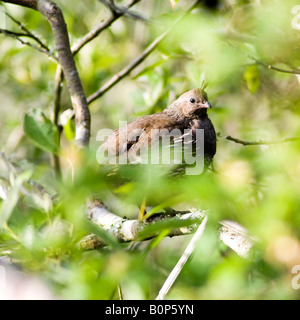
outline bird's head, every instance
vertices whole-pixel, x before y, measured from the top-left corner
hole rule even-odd
[[[183,94],[167,108],[169,114],[177,117],[191,119],[206,116],[207,109],[212,107],[209,102],[207,95],[204,89],[193,89]]]
[[[183,115],[187,118],[194,117],[198,115],[205,114],[208,108],[212,108],[208,100],[207,94],[204,90],[200,89],[194,89],[185,93],[178,98],[179,103],[181,106],[181,111]]]

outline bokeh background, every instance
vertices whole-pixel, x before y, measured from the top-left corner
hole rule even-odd
[[[300,290],[292,286],[293,277],[292,268],[300,264],[300,141],[270,145],[245,146],[226,139],[227,135],[248,141],[277,141],[285,138],[300,137],[299,40],[297,1],[251,1],[225,0],[212,3],[203,1],[187,18],[181,21],[151,55],[128,76],[90,105],[92,124],[90,150],[79,156],[74,149],[73,141],[62,132],[60,157],[63,181],[58,181],[52,169],[50,153],[36,146],[26,135],[23,128],[24,116],[33,109],[40,109],[50,120],[52,115],[57,63],[46,55],[0,33],[0,149],[6,158],[1,160],[0,175],[1,192],[0,207],[0,256],[6,256],[28,273],[44,281],[53,295],[63,299],[119,299],[117,286],[121,287],[124,299],[154,299],[166,278],[182,254],[192,236],[154,239],[133,247],[127,244],[84,252],[78,249],[77,242],[93,230],[86,220],[83,207],[89,195],[101,194],[109,208],[118,215],[136,219],[138,210],[136,205],[147,195],[150,202],[163,203],[182,209],[196,208],[208,210],[208,225],[189,262],[184,268],[167,299],[300,299]],[[218,135],[217,153],[214,160],[214,168],[201,177],[189,176],[172,183],[165,177],[153,176],[146,170],[128,170],[126,182],[117,176],[109,179],[95,159],[99,143],[96,139],[97,131],[103,128],[117,128],[120,121],[129,121],[141,116],[161,111],[183,92],[200,86],[203,80],[208,82],[207,92],[213,108],[208,112]],[[128,16],[121,17],[76,55],[76,63],[87,97],[136,57],[178,17],[191,4],[191,0],[141,0],[132,10],[148,20],[144,21]],[[64,14],[72,45],[110,14],[109,10],[97,0],[81,1],[56,1]],[[4,14],[7,12],[46,42],[54,51],[52,34],[49,25],[39,13],[17,6],[0,3],[1,29],[20,31],[19,26]],[[244,226],[256,241],[247,259],[240,257],[218,239],[219,222],[223,220],[233,220]],[[65,83],[62,92],[61,112],[72,107]],[[61,194],[53,203],[34,183],[28,184],[28,177],[42,186],[50,195]],[[119,6],[125,5],[127,1],[115,1]],[[281,72],[272,68],[279,68],[290,72]]]

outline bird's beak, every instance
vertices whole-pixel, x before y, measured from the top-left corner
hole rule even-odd
[[[211,104],[207,101],[203,104],[202,103],[202,108],[208,108],[206,109],[211,108],[212,108]]]

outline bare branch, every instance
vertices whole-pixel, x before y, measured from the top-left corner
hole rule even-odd
[[[61,11],[57,5],[47,0],[42,1],[38,1],[38,9],[46,18],[50,24],[54,35],[56,48],[58,52],[58,55],[61,66],[64,73],[75,113],[76,131],[76,135],[75,140],[78,146],[83,147],[89,145],[90,133],[90,115],[85,94],[77,70],[72,52],[71,53],[67,28]]]
[[[28,46],[45,54],[52,58],[56,61],[58,62],[58,58],[48,49],[45,49],[37,46],[29,42],[23,40],[19,37],[27,37],[32,38],[35,40],[31,35],[25,33],[21,33],[15,32],[8,30],[4,29],[0,29],[0,33],[3,33],[5,36],[14,38],[15,39],[24,45]]]
[[[40,38],[35,35],[29,30],[24,26],[24,24],[19,21],[9,14],[10,13],[5,12],[6,16],[7,16],[15,23],[19,26],[21,30],[22,30],[27,34],[23,36],[27,36],[31,38],[37,42],[41,47],[50,52],[51,51],[46,44],[44,44]]]
[[[98,90],[94,93],[88,97],[88,104],[92,103],[95,100],[101,96],[129,74],[152,53],[161,42],[173,29],[190,11],[194,9],[199,2],[199,0],[196,0],[178,19],[176,19],[174,23],[162,34],[153,41],[137,58],[115,75],[105,84]]]
[[[227,42],[228,44],[235,49],[246,55],[246,56],[257,64],[262,66],[268,69],[273,70],[284,73],[293,74],[300,74],[300,70],[298,69],[286,69],[277,67],[273,65],[267,63],[261,60],[260,60],[253,56],[249,54],[244,52],[240,49],[233,45],[228,41]],[[236,39],[240,41],[247,42],[252,42],[256,39],[251,37],[252,38],[245,37],[242,35],[231,33],[226,33],[225,36],[228,37],[232,38],[234,40]],[[234,34],[234,38],[233,36]]]
[[[107,20],[103,21],[83,37],[74,45],[73,45],[71,49],[73,56],[74,56],[87,44],[93,40],[100,35],[102,31],[106,30],[114,22],[118,19],[124,15],[119,13],[119,16],[111,15]],[[63,71],[59,65],[56,73],[54,103],[54,123],[57,124],[59,111],[60,111],[60,104],[61,90],[63,79]],[[124,10],[126,10],[130,8],[137,3],[142,0],[131,0],[128,4]]]
[[[107,20],[103,21],[88,33],[74,45],[73,45],[71,49],[74,56],[75,55],[79,52],[81,48],[94,39],[103,31],[109,27],[115,21],[124,15],[121,12],[118,16],[112,14]],[[124,8],[124,12],[130,8],[137,3],[141,1],[142,0],[131,0],[128,5]]]
[[[62,69],[60,65],[57,66],[55,81],[55,87],[54,100],[53,113],[52,120],[55,125],[58,126],[59,113],[60,107],[61,98],[62,88],[62,83],[64,78],[63,75]]]
[[[62,13],[59,7],[54,3],[49,0],[5,0],[4,2],[16,4],[37,10],[45,17],[50,24],[54,37],[55,43],[55,47],[58,53],[58,58],[62,68],[67,84],[75,114],[76,132],[75,140],[78,147],[84,147],[89,144],[90,134],[90,124],[91,120],[86,97],[78,73],[73,55],[71,51],[67,27]]]
[[[194,211],[190,211],[187,213],[177,212],[176,216],[170,215],[164,213],[160,214],[156,214],[156,217],[152,219],[140,221],[141,220],[132,220],[118,216],[112,213],[105,207],[101,201],[97,200],[93,200],[88,206],[88,218],[97,226],[107,231],[112,235],[120,242],[128,242],[145,240],[157,236],[157,231],[154,231],[143,238],[142,233],[147,226],[154,225],[160,222],[165,221],[182,224],[182,222],[185,226],[178,227],[171,230],[168,234],[169,237],[190,234],[194,232],[198,227],[199,222],[203,219],[205,212],[200,210]],[[84,249],[93,249],[105,246],[108,245],[100,239],[93,235],[90,235],[80,241],[80,247]]]
[[[117,6],[114,2],[114,0],[98,0],[107,6],[115,17],[120,17],[118,16],[126,15],[134,18],[140,20],[145,21],[148,20],[138,14],[135,13],[130,11],[129,8],[122,8]]]
[[[64,78],[62,69],[60,65],[57,66],[55,81],[55,89],[54,98],[53,111],[52,120],[53,124],[57,127],[59,134],[61,134],[61,129],[58,122],[59,122],[59,114],[61,102],[61,95],[62,91],[63,81]],[[61,179],[62,176],[61,171],[60,159],[58,155],[54,154],[52,156],[52,162],[54,171],[57,178]]]
[[[2,1],[5,2],[10,3],[22,6],[36,10],[38,10],[37,8],[38,4],[38,0],[11,0],[5,1],[7,0],[3,1],[5,0]]]
[[[229,135],[224,138],[231,141],[232,141],[236,143],[241,144],[245,146],[250,145],[269,145],[285,143],[290,142],[298,142],[300,141],[300,137],[284,138],[280,140],[263,140],[251,141],[247,141],[232,137]]]
[[[248,54],[247,53],[248,58],[249,58],[255,62],[257,64],[261,65],[266,68],[269,69],[271,69],[279,72],[293,74],[300,74],[300,70],[298,69],[285,69],[274,66],[260,60]]]

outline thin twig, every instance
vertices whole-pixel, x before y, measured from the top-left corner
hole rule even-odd
[[[170,274],[160,290],[156,300],[163,300],[167,294],[185,265],[188,259],[193,252],[198,241],[202,235],[205,229],[208,217],[206,215],[205,217],[188,245],[184,252]]]
[[[52,58],[56,61],[58,62],[58,58],[52,53],[48,50],[35,45],[29,42],[23,40],[19,37],[28,37],[32,38],[32,36],[27,34],[23,33],[14,32],[9,30],[4,29],[0,29],[0,33],[2,33],[6,36],[11,37],[17,40],[24,45],[26,45],[47,55]]]
[[[62,86],[63,80],[64,78],[61,66],[59,64],[57,67],[55,81],[55,87],[54,100],[53,113],[52,120],[54,124],[58,127],[58,123],[60,107],[61,100]]]
[[[114,86],[121,80],[131,73],[132,69],[133,70],[149,56],[156,48],[161,42],[173,29],[190,11],[194,9],[199,2],[199,0],[196,0],[180,17],[176,19],[174,23],[163,33],[152,42],[137,58],[115,75],[105,84],[98,90],[96,92],[89,96],[87,100],[89,104],[101,96]]]
[[[51,51],[46,44],[44,44],[40,38],[35,35],[29,30],[24,26],[24,24],[19,21],[9,14],[10,13],[5,12],[6,16],[7,16],[15,23],[19,26],[21,30],[22,30],[27,34],[23,36],[27,36],[31,38],[37,42],[41,47],[50,52]]]
[[[247,141],[232,137],[232,136],[229,135],[224,138],[226,139],[232,141],[236,143],[241,144],[245,146],[250,145],[269,145],[285,143],[290,142],[298,142],[300,141],[300,137],[285,138],[278,140],[263,140],[251,141]]]
[[[300,74],[300,70],[298,69],[285,69],[274,66],[267,63],[256,58],[249,54],[247,54],[248,58],[249,58],[255,62],[257,64],[264,66],[265,68],[274,70],[279,72],[293,74]]]
[[[114,2],[114,0],[98,0],[108,7],[111,12],[112,12],[113,16],[118,17],[118,16],[127,15],[134,18],[139,20],[146,21],[146,19],[138,14],[135,13],[130,11],[129,8],[122,8],[117,6]]]
[[[60,126],[59,125],[59,114],[61,106],[61,94],[62,92],[64,75],[62,69],[60,65],[57,66],[55,81],[54,101],[53,108],[52,123],[57,127],[59,134],[59,140],[60,142],[61,131],[62,131]],[[62,175],[60,162],[60,158],[59,155],[53,154],[52,155],[52,163],[55,175],[60,181],[62,177]]]
[[[83,37],[74,45],[72,46],[71,50],[73,54],[74,55],[75,55],[88,43],[100,35],[100,33],[106,29],[111,26],[111,24],[121,17],[123,16],[123,14],[115,15],[112,14],[107,20],[103,21]],[[132,6],[141,1],[142,0],[131,0],[128,5],[124,8],[124,12],[132,7]]]
[[[60,136],[61,130],[59,124],[58,125],[60,107],[61,99],[62,88],[63,78],[63,74],[62,69],[60,65],[58,65],[56,70],[55,87],[54,102],[53,111],[52,122],[57,128]],[[62,175],[61,172],[60,159],[58,155],[54,154],[52,156],[52,160],[54,171],[55,174],[57,178],[61,179]]]
[[[244,54],[250,59],[256,63],[268,69],[273,70],[284,73],[293,74],[300,74],[300,70],[298,69],[286,69],[277,67],[273,65],[267,63],[263,61],[258,59],[250,54],[244,52],[240,49],[235,46],[228,41],[227,42],[228,44],[235,49]],[[242,40],[245,41],[249,41],[246,39]],[[228,36],[228,35],[229,34],[225,35]],[[253,40],[252,38],[251,40]],[[230,34],[229,35],[230,37]]]

